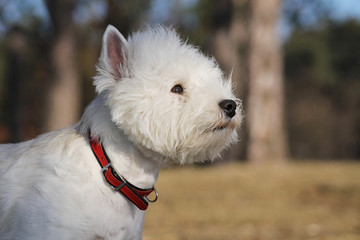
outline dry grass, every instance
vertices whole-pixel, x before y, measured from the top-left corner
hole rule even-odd
[[[323,163],[293,163],[279,167],[257,167],[235,163],[219,166],[182,168],[163,170],[160,175],[157,188],[160,193],[159,201],[149,207],[146,218],[143,236],[143,240],[185,240],[189,239],[228,240],[298,240],[302,239],[321,240],[360,240],[360,163],[350,162],[337,163],[333,162]]]

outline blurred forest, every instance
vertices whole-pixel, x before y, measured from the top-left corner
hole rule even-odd
[[[246,122],[240,132],[241,142],[224,155],[229,159],[249,159],[259,161],[263,159],[360,159],[360,19],[348,17],[338,18],[334,16],[331,1],[309,0],[226,0],[216,1],[198,0],[194,1],[182,0],[171,1],[157,0],[148,1],[132,0],[43,0],[1,0],[0,5],[0,143],[26,140],[46,131],[64,127],[76,122],[86,106],[95,96],[92,79],[99,54],[102,35],[107,25],[112,24],[125,35],[147,24],[152,25],[159,23],[176,27],[182,36],[188,39],[190,43],[199,44],[206,54],[217,58],[221,67],[236,83],[236,93],[243,101]],[[354,7],[360,8],[360,2],[353,0]]]

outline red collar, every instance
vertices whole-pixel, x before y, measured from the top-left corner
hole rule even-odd
[[[97,138],[92,137],[89,131],[89,140],[91,148],[99,163],[102,169],[101,170],[103,174],[105,179],[115,191],[119,191],[121,193],[129,200],[141,210],[146,210],[148,206],[148,202],[154,202],[158,199],[158,194],[155,188],[145,189],[141,189],[133,185],[129,182],[123,177],[119,174],[116,171],[111,164],[110,158],[107,155],[104,148],[101,143]],[[156,195],[155,200],[150,200],[146,197],[154,191]]]

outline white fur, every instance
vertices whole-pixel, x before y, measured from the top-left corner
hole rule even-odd
[[[148,28],[133,34],[127,41],[114,27],[109,26],[104,34],[102,51],[94,83],[99,96],[88,106],[80,122],[72,127],[48,133],[29,141],[17,144],[0,145],[0,240],[24,239],[140,239],[145,212],[139,210],[119,193],[113,191],[103,179],[99,166],[90,148],[87,136],[88,129],[101,140],[117,171],[133,184],[141,188],[150,188],[155,184],[159,170],[163,165],[192,163],[216,158],[223,149],[227,147],[237,139],[236,129],[241,123],[241,103],[232,95],[231,81],[226,79],[214,60],[204,56],[195,48],[181,41],[174,30],[162,27]],[[223,99],[232,99],[238,103],[236,113],[232,119],[228,119],[218,105]],[[172,87],[180,83],[184,89],[183,95],[171,92]],[[114,48],[118,55],[112,55]],[[224,125],[226,129],[216,129]]]

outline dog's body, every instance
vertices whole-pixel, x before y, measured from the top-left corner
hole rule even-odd
[[[100,166],[89,144],[89,132],[101,142],[115,169],[132,184],[140,188],[152,188],[156,182],[160,168],[165,165],[193,163],[217,157],[221,151],[237,139],[236,129],[241,123],[240,105],[232,94],[230,81],[223,79],[223,75],[214,61],[201,55],[198,50],[182,42],[173,30],[160,27],[136,33],[126,41],[116,29],[110,26],[104,34],[102,52],[95,81],[96,90],[100,94],[87,108],[80,122],[72,127],[48,133],[26,142],[15,144],[0,145],[0,240],[26,239],[140,239],[145,212],[140,210],[121,194],[112,189],[102,176]]]
[[[144,212],[139,210],[119,193],[115,193],[104,181],[99,165],[94,156],[84,135],[79,134],[79,127],[75,127],[49,133],[30,141],[19,144],[0,146],[1,159],[11,159],[12,161],[1,161],[1,170],[8,169],[4,172],[2,171],[0,190],[1,196],[1,218],[0,239],[132,239],[138,239],[141,234]],[[159,169],[159,165],[147,159],[135,148],[116,132],[110,134],[103,142],[115,168],[120,169],[131,183],[142,188],[151,188],[155,183]]]

